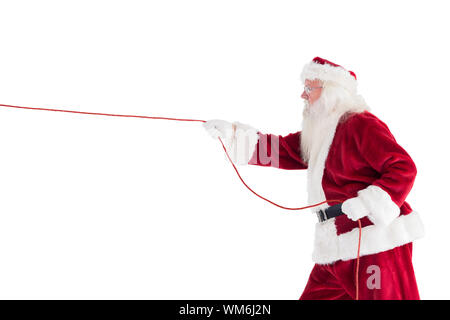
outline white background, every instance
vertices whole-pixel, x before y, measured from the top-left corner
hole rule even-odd
[[[0,104],[157,116],[236,120],[253,125],[264,132],[283,134],[300,130],[302,109],[300,73],[303,66],[317,55],[343,65],[357,74],[360,91],[376,115],[387,123],[399,143],[409,152],[418,167],[418,177],[407,200],[423,217],[427,236],[414,244],[414,262],[419,289],[423,299],[448,299],[448,276],[449,174],[448,125],[449,23],[445,1],[379,1],[375,2],[343,1],[4,1],[0,2]],[[315,217],[311,212],[287,212],[267,204],[247,191],[236,177],[218,142],[210,138],[199,123],[183,123],[138,119],[113,118],[0,108],[0,299],[98,299],[298,299],[313,265],[311,258]],[[289,206],[306,205],[306,172],[241,166],[241,174],[255,190],[277,202]]]

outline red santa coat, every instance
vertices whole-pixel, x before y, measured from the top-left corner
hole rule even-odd
[[[417,171],[414,162],[404,149],[397,143],[386,124],[368,111],[352,113],[342,116],[333,135],[324,145],[314,162],[306,163],[300,155],[301,131],[284,136],[258,133],[259,139],[249,164],[256,165],[277,167],[281,169],[308,169],[308,191],[315,202],[334,199],[343,201],[359,196],[370,211],[369,216],[362,218],[362,231],[361,256],[382,252],[403,245],[423,236],[424,231],[420,217],[405,200],[413,185]],[[316,224],[313,260],[319,264],[325,264],[340,260],[356,259],[359,233],[357,222],[350,220],[345,214]],[[337,204],[330,202],[325,207]]]

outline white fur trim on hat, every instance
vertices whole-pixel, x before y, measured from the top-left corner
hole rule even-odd
[[[357,85],[357,81],[347,70],[340,66],[336,67],[329,64],[321,64],[313,61],[305,65],[301,75],[301,79],[304,83],[306,79],[313,80],[317,79],[324,81],[328,81],[336,83],[347,89],[349,92],[356,93]]]

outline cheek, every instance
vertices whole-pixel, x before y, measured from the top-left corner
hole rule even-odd
[[[318,92],[313,92],[315,93],[311,96],[311,100],[314,102],[318,100],[320,96],[321,92],[322,91],[316,91]]]

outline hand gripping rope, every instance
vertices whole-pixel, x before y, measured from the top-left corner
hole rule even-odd
[[[184,121],[191,122],[200,122],[205,123],[205,120],[191,119],[160,117],[149,116],[133,115],[117,114],[103,113],[87,112],[68,110],[44,108],[28,107],[0,104],[0,107],[15,108],[19,109],[34,110],[47,111],[73,113],[87,115],[109,116],[114,117],[137,118],[160,120]],[[258,197],[273,205],[286,210],[302,210],[318,206],[330,202],[343,203],[339,200],[327,200],[312,205],[294,208],[282,206],[260,195],[247,185],[241,176],[237,168],[231,159],[221,138],[219,137],[219,141],[221,144],[228,159],[240,180],[247,189]],[[359,273],[360,251],[362,229],[360,220],[358,220],[359,234],[357,254],[357,263],[355,273],[355,286],[356,290],[355,299],[359,301]]]

